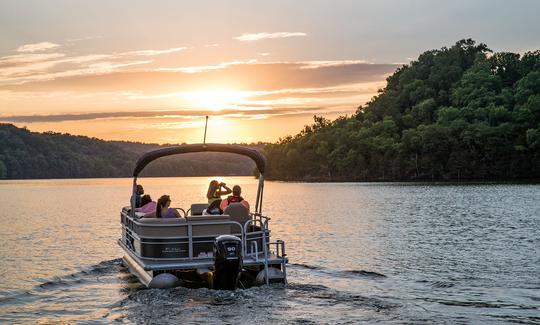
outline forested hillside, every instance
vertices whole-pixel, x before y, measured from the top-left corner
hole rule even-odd
[[[331,121],[315,116],[315,123],[305,127],[301,133],[281,139],[278,143],[266,146],[265,152],[269,162],[268,178],[290,180],[435,180],[470,179],[540,179],[540,50],[522,55],[514,53],[492,53],[485,44],[477,44],[470,39],[459,41],[453,47],[425,52],[415,61],[402,67],[387,79],[387,86],[365,106],[361,106],[353,116]]]
[[[493,53],[483,44],[477,44],[471,40],[461,40],[451,47],[425,52],[415,61],[402,67],[387,79],[387,86],[367,104],[358,108],[354,115],[330,121],[321,117],[315,117],[315,122],[296,135],[286,137],[274,144],[266,145],[264,149],[268,162],[267,178],[286,180],[316,180],[361,181],[377,180],[540,179],[540,50],[522,55],[514,53]],[[84,177],[130,177],[135,162],[142,153],[160,147],[154,144],[104,141],[93,138],[55,133],[36,133],[7,124],[0,124],[0,178],[61,178]],[[255,165],[248,159],[234,155],[203,153],[164,158],[149,165],[143,175],[154,176],[230,175],[251,175]]]
[[[104,141],[99,139],[55,133],[34,133],[22,128],[18,128],[10,124],[0,124],[0,178],[16,179],[35,178],[75,178],[98,177],[126,177],[131,176],[135,162],[142,153],[158,148],[158,145],[127,142]],[[143,171],[142,176],[195,176],[218,175],[252,175],[255,165],[248,158],[231,154],[207,153],[196,153],[163,158],[153,162]]]

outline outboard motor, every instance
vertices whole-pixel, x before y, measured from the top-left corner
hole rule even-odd
[[[242,267],[242,242],[240,238],[230,235],[221,235],[216,238],[214,242],[214,254],[215,258],[214,262],[213,285],[213,289],[219,289],[232,290],[236,289],[237,284]]]

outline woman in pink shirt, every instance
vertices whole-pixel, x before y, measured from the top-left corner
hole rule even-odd
[[[141,199],[141,207],[135,209],[136,212],[139,212],[148,213],[156,210],[156,207],[157,203],[153,201],[152,200],[150,196],[151,195],[144,195]]]
[[[171,200],[169,195],[162,195],[158,200],[156,205],[156,209],[152,212],[145,214],[145,217],[168,218],[179,218],[181,217],[180,213],[175,209],[170,207]]]

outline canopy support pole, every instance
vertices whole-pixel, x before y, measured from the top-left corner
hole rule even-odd
[[[259,181],[256,199],[256,205],[255,212],[258,213],[262,213],[262,201],[264,185],[264,175],[262,174],[261,173],[259,177]]]
[[[209,116],[206,116],[205,128],[203,141],[203,145],[205,144],[207,131],[208,120]]]
[[[130,214],[133,219],[135,216],[135,199],[137,184],[137,177],[134,177],[133,182],[131,199],[130,201],[131,207]]]

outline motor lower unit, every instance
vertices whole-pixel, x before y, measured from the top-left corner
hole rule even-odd
[[[242,258],[242,242],[240,238],[230,235],[221,235],[216,238],[214,242],[214,256],[215,260],[214,264],[213,283],[213,288],[216,289],[232,290],[236,289],[243,263]]]

